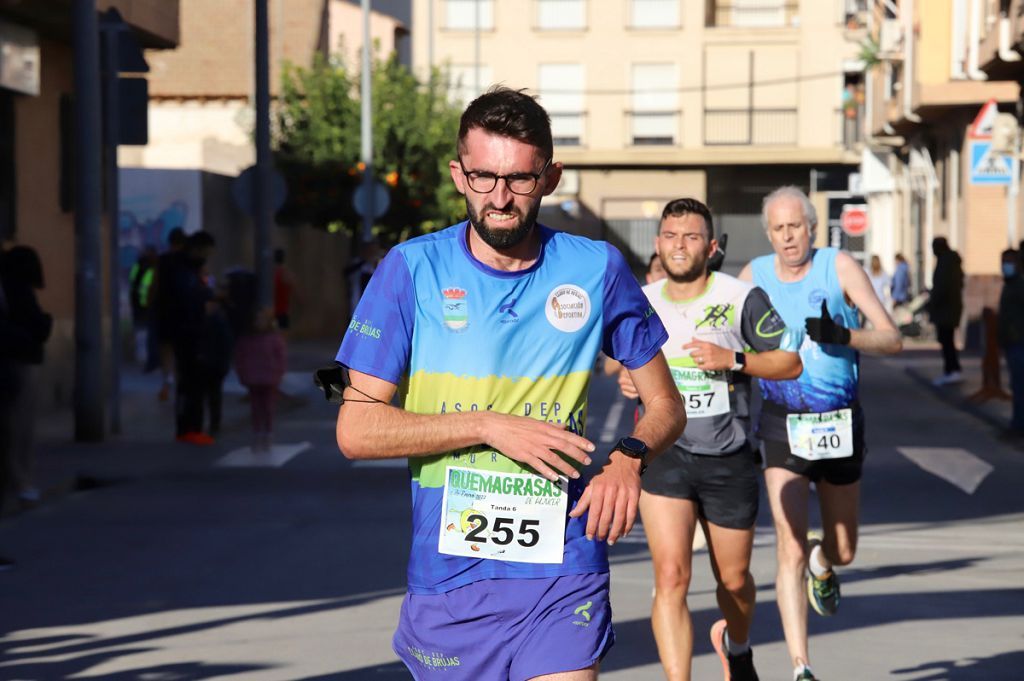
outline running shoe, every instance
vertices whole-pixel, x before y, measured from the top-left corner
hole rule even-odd
[[[839,578],[833,568],[825,578],[817,578],[808,568],[807,585],[807,592],[810,605],[820,616],[833,616],[838,609],[840,601],[840,591]],[[822,541],[821,536],[815,533],[808,533],[808,556],[812,552],[815,546],[819,546]]]
[[[725,642],[726,622],[723,618],[714,623],[709,634],[714,650],[718,655],[723,666],[724,681],[760,681],[752,662],[752,649],[748,649],[746,653],[736,656],[728,655]]]
[[[795,681],[821,681],[812,672],[809,668],[805,668],[799,675],[795,677]]]

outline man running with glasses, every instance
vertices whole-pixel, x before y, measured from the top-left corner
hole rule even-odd
[[[555,190],[563,168],[553,160],[549,117],[531,96],[499,86],[472,102],[461,117],[457,159],[449,163],[453,183],[465,197],[469,221],[395,246],[378,267],[354,315],[336,358],[351,376],[337,422],[338,444],[353,459],[409,458],[413,505],[413,536],[408,572],[408,590],[392,646],[417,679],[589,681],[597,678],[599,662],[613,642],[606,547],[628,532],[636,519],[641,474],[648,460],[673,442],[685,426],[685,414],[660,350],[667,336],[619,252],[610,245],[558,232],[535,223],[542,197]],[[588,390],[594,361],[601,350],[627,367],[648,409],[629,435],[615,445],[599,471],[586,470],[596,447],[584,437]],[[390,406],[399,384],[401,407]]]

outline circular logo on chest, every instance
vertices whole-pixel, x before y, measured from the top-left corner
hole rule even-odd
[[[556,286],[547,297],[545,305],[545,311],[547,319],[554,328],[564,332],[575,332],[583,328],[590,316],[591,306],[589,296],[585,290],[578,286],[570,284]]]

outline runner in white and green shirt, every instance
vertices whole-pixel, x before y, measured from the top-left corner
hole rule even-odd
[[[695,199],[676,199],[665,207],[654,246],[668,277],[643,289],[670,336],[662,349],[687,410],[687,427],[674,446],[651,464],[643,479],[640,509],[654,564],[655,588],[652,621],[661,660],[670,678],[688,679],[692,650],[692,628],[686,600],[692,557],[692,542],[698,520],[703,525],[717,581],[717,600],[725,618],[713,625],[710,638],[723,663],[725,679],[735,681],[757,681],[748,640],[755,602],[755,586],[749,568],[758,503],[759,460],[748,442],[750,376],[779,379],[799,376],[802,366],[797,350],[803,333],[788,330],[762,290],[722,273],[708,271],[707,261],[717,248],[710,211]],[[619,380],[626,397],[634,396],[627,376]]]

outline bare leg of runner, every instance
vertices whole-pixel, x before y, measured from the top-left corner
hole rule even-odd
[[[754,612],[756,596],[756,585],[749,571],[754,533],[754,529],[740,530],[721,527],[710,523],[704,523],[713,570],[718,582],[716,593],[718,605],[727,622],[729,639],[737,643],[747,642]]]
[[[835,485],[822,481],[816,486],[820,504],[824,535],[822,549],[826,559],[833,565],[843,566],[852,562],[856,552],[858,537],[859,509],[859,496],[860,482],[844,485]]]
[[[586,669],[567,672],[563,672],[533,677],[532,681],[596,681],[598,674],[599,663],[595,663],[593,666]]]
[[[779,467],[770,467],[765,470],[765,479],[768,497],[774,521],[777,541],[777,576],[776,581],[777,601],[788,649],[794,666],[801,662],[809,665],[807,637],[807,613],[808,607],[805,584],[805,574],[807,563],[806,547],[808,524],[809,479]]]
[[[661,662],[668,681],[689,681],[693,645],[692,624],[686,599],[692,572],[692,543],[697,520],[696,502],[650,494],[642,492],[639,507],[653,562],[655,578],[655,592],[652,610],[652,626]]]

